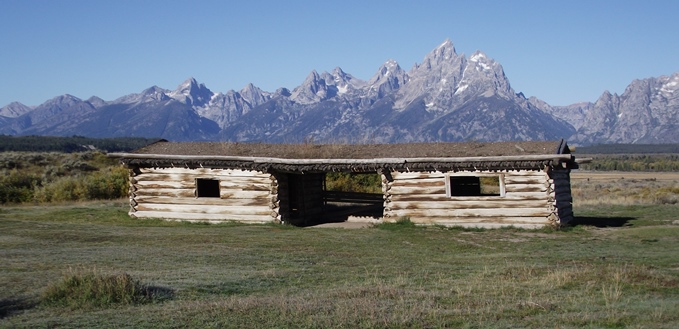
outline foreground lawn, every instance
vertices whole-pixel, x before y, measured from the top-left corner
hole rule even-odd
[[[568,328],[576,327],[609,328],[679,328],[679,205],[627,206],[591,206],[576,209],[579,225],[559,231],[486,230],[478,231],[392,224],[364,229],[297,228],[278,225],[208,225],[129,219],[125,204],[109,202],[45,207],[0,207],[0,327],[235,327],[280,328],[367,327]],[[109,275],[127,274],[158,294],[150,303],[69,306],[43,302],[44,291],[75,272]]]

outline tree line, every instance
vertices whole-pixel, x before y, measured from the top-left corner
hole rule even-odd
[[[584,146],[580,146],[576,147],[576,153],[579,154],[670,154],[674,153],[675,154],[679,153],[679,144],[598,144],[600,145]]]
[[[580,164],[580,169],[587,170],[610,171],[636,171],[659,172],[675,172],[679,171],[679,154],[626,154],[604,155],[600,154],[598,155],[593,155],[591,163],[586,163]]]
[[[131,137],[109,138],[94,138],[79,136],[64,137],[50,136],[18,136],[0,135],[0,152],[7,152],[11,151],[22,152],[53,152],[70,153],[97,150],[108,152],[125,152],[140,148],[155,142],[160,138],[147,138]]]

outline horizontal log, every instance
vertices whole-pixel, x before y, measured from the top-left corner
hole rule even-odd
[[[548,186],[543,184],[506,184],[505,189],[506,193],[517,192],[545,192],[548,190]]]
[[[528,193],[514,192],[516,193],[507,194],[503,197],[497,196],[470,196],[448,197],[444,194],[426,195],[394,195],[390,194],[385,198],[392,202],[404,202],[427,201],[439,201],[444,202],[455,201],[459,201],[463,202],[467,201],[490,202],[498,201],[507,202],[520,201],[525,200],[529,201],[538,200],[547,202],[549,200],[549,196],[545,193]]]
[[[224,206],[212,205],[208,206],[200,205],[174,204],[156,204],[145,203],[139,204],[134,208],[138,211],[136,212],[143,211],[175,212],[180,213],[213,214],[226,216],[235,215],[253,215],[262,216],[271,214],[271,209],[267,204],[259,206]]]
[[[193,189],[187,189],[147,188],[145,189],[139,189],[134,192],[134,196],[153,196],[158,197],[162,196],[192,198],[196,198]],[[251,191],[229,190],[222,190],[220,193],[220,199],[269,199],[272,195],[267,191]]]
[[[559,185],[555,186],[554,191],[556,195],[570,195],[571,193],[571,188],[568,184],[568,186],[557,186]]]
[[[521,176],[505,175],[504,179],[506,184],[545,184],[548,182],[548,178],[544,175],[540,176]]]
[[[188,168],[139,168],[140,172],[143,174],[181,174],[218,176],[237,177],[254,177],[269,178],[270,174],[258,171],[254,171],[231,169],[221,169],[199,168],[190,169]]]
[[[430,173],[422,172],[393,172],[392,177],[394,181],[401,180],[425,179],[444,179],[446,176],[443,172],[434,172]]]
[[[551,213],[547,207],[543,207],[539,208],[513,208],[491,209],[399,209],[387,211],[388,214],[399,217],[405,216],[416,217],[501,217],[534,217],[547,216]]]
[[[222,206],[226,205],[231,206],[262,206],[267,205],[272,208],[276,203],[271,199],[231,199],[209,198],[186,198],[164,197],[136,196],[134,199],[137,204],[178,204],[189,205],[218,206]]]
[[[572,203],[573,201],[572,195],[570,194],[562,194],[557,197],[555,197],[555,201],[563,202],[567,202]]]
[[[271,180],[264,177],[247,176],[249,177],[236,176],[203,175],[199,174],[144,174],[134,177],[135,181],[139,182],[146,181],[164,181],[187,182],[195,182],[196,178],[209,179],[216,179],[222,181],[226,181],[241,184],[271,184]]]
[[[474,201],[470,200],[458,201],[428,201],[406,202],[395,202],[392,200],[389,204],[389,208],[393,210],[400,209],[475,209],[486,209],[525,208],[548,208],[550,204],[547,199],[541,200],[514,200],[498,199],[500,200],[488,201]]]
[[[545,198],[549,198],[551,194],[547,191],[528,192],[508,191],[507,191],[505,198],[513,198],[517,199],[522,198],[528,199]]]
[[[553,181],[569,182],[570,180],[570,176],[559,176],[555,177],[551,177]]]
[[[506,217],[502,218],[494,217],[486,218],[480,217],[471,219],[469,218],[440,218],[430,217],[426,218],[422,217],[410,217],[411,222],[419,223],[449,225],[455,225],[459,223],[478,223],[501,224],[509,225],[517,223],[532,224],[546,224],[550,221],[545,217],[540,216],[538,217]]]
[[[137,189],[153,189],[162,188],[173,189],[171,188],[178,189],[195,189],[196,185],[195,180],[187,181],[150,181],[142,180],[135,183],[134,184]]]
[[[445,186],[427,187],[417,187],[403,186],[393,185],[389,191],[390,194],[395,195],[411,195],[434,194],[439,194],[446,195],[446,190]]]
[[[567,223],[572,222],[570,221],[574,220],[574,217],[572,213],[565,215],[560,215],[559,218],[560,223],[564,224]]]
[[[561,216],[561,215],[565,215],[568,216],[568,215],[572,216],[573,214],[572,207],[566,207],[558,209],[557,213]]]
[[[148,189],[137,189],[134,193],[134,197],[143,196],[163,196],[181,198],[195,198],[194,189],[178,189],[156,188],[150,188]]]
[[[445,178],[422,178],[424,179],[419,179],[403,180],[395,181],[389,184],[391,186],[402,186],[406,187],[421,186],[445,186],[446,182]]]
[[[132,216],[139,218],[158,218],[180,220],[196,220],[217,221],[221,222],[230,221],[237,221],[259,223],[271,222],[276,221],[276,218],[270,215],[227,215],[215,214],[193,213],[179,213],[173,212],[151,211],[137,211],[129,214]]]
[[[467,223],[453,223],[437,222],[436,225],[449,226],[456,226],[467,228],[474,228],[495,229],[509,227],[532,230],[533,229],[539,229],[552,224],[547,222],[545,223],[525,223],[519,222],[497,223],[489,223],[491,222],[477,223],[473,222]]]
[[[558,209],[572,208],[572,202],[570,201],[557,201],[555,205]]]
[[[137,189],[156,188],[167,188],[188,189],[192,189],[196,188],[196,184],[194,180],[180,181],[149,181],[141,180],[143,181],[138,181],[134,184]],[[219,182],[220,188],[225,189],[245,190],[264,191],[268,191],[272,188],[269,183],[257,184],[253,182],[239,183],[223,180]]]
[[[252,191],[267,191],[267,192],[272,190],[272,186],[269,184],[256,184],[252,183],[248,184],[239,184],[228,181],[220,181],[220,190],[223,191],[233,189],[233,190]]]
[[[220,193],[220,198],[223,199],[269,199],[272,194],[267,191],[249,191],[227,190],[221,190]]]

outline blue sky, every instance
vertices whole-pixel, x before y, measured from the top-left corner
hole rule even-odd
[[[15,100],[28,105],[38,105],[49,99],[66,93],[85,99],[94,95],[109,100],[153,86],[173,89],[191,76],[215,92],[239,90],[250,82],[269,92],[281,87],[293,88],[302,83],[311,70],[329,71],[337,66],[360,79],[368,80],[387,59],[394,59],[407,71],[448,37],[455,45],[457,52],[468,56],[479,49],[501,64],[515,91],[540,98],[553,105],[566,105],[582,101],[594,101],[606,90],[620,94],[632,80],[671,74],[679,70],[679,0],[618,1],[455,1],[451,0],[389,1],[293,1],[228,1],[76,0],[1,0],[0,8],[0,108]]]

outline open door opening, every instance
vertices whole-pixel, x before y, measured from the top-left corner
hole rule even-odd
[[[279,196],[281,203],[281,217],[284,222],[297,226],[310,226],[328,223],[344,222],[353,218],[362,218],[377,219],[382,218],[384,212],[381,175],[374,173],[307,173],[303,174],[289,173],[278,175],[279,189]]]
[[[384,202],[382,188],[382,179],[380,174],[376,173],[357,173],[336,172],[325,174],[324,189],[323,197],[327,222],[343,222],[353,218],[372,219],[379,219],[383,217],[384,207]]]

